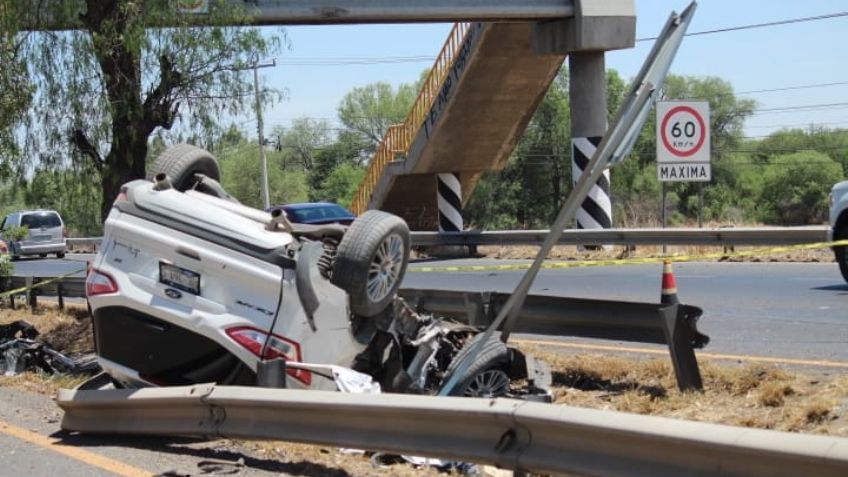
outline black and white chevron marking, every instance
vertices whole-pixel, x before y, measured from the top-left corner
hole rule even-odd
[[[457,174],[451,173],[437,174],[437,187],[439,219],[439,231],[442,232],[463,231],[461,184]]]
[[[606,229],[612,227],[612,209],[610,197],[610,181],[609,170],[606,170],[593,187],[576,214],[577,224],[578,229]],[[573,183],[577,182],[591,159],[602,137],[579,137],[572,139],[572,173]]]

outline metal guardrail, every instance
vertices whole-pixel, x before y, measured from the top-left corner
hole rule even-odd
[[[770,431],[503,399],[483,399],[398,395],[361,395],[332,392],[199,385],[188,387],[101,391],[60,390],[57,403],[65,412],[62,424],[63,430],[103,434],[164,435],[284,440],[331,446],[366,448],[377,451],[429,456],[484,463],[521,471],[602,476],[647,475],[660,477],[701,476],[794,477],[801,475],[840,477],[848,476],[848,439],[843,438]]]
[[[696,325],[703,310],[694,306],[679,304],[672,305],[572,298],[555,296],[528,295],[518,315],[514,332],[540,335],[578,337],[660,344],[668,346],[679,389],[684,390],[699,390],[703,387],[694,349],[703,347],[710,341],[707,336],[699,332]],[[453,318],[479,328],[486,328],[493,322],[507,302],[510,295],[505,293],[459,291],[404,288],[398,293],[418,311]]]
[[[641,229],[569,230],[564,231],[558,245],[679,245],[752,246],[786,245],[823,242],[827,240],[828,226],[815,226],[813,227],[771,227],[703,229],[694,228],[656,229],[651,228]],[[526,230],[524,231],[476,231],[454,232],[412,232],[412,246],[467,246],[490,245],[540,245],[548,234],[549,230]]]
[[[559,241],[559,245],[679,245],[756,246],[787,245],[825,242],[828,238],[829,226],[809,226],[807,227],[765,227],[708,229],[686,228],[662,229],[656,228],[630,229],[580,230],[566,230]],[[514,231],[411,232],[411,242],[413,246],[468,246],[491,245],[540,245],[549,232],[548,230],[520,230]],[[90,247],[95,249],[99,247],[103,237],[91,237],[87,238],[70,238],[66,240],[70,247]]]
[[[67,246],[71,249],[79,248],[83,247],[87,247],[91,248],[95,250],[99,247],[102,241],[102,237],[85,237],[83,238],[67,238],[66,240]]]
[[[552,296],[530,295],[521,310],[515,332],[540,335],[582,337],[668,345],[671,360],[680,390],[702,390],[702,381],[694,350],[704,347],[710,339],[698,331],[696,324],[703,311],[695,306],[595,300]],[[452,318],[479,328],[485,328],[492,322],[508,299],[509,294],[490,292],[474,292],[404,288],[399,291],[400,295],[421,312],[430,313]],[[35,307],[39,296],[58,296],[60,308],[64,306],[64,298],[85,298],[85,277],[65,277],[58,279],[51,277],[12,277],[10,289],[28,289],[21,292],[30,307]],[[11,306],[15,308],[15,295],[10,297]],[[32,284],[48,282],[33,288]]]
[[[60,309],[64,308],[64,298],[85,298],[85,277],[44,277],[22,276],[13,276],[8,284],[8,290],[12,290],[25,289],[18,295],[25,295],[27,304],[34,309],[37,305],[37,297],[42,296],[57,297]],[[12,308],[16,308],[15,293],[7,297]]]

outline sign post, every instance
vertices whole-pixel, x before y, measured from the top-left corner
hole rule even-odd
[[[663,101],[656,104],[657,116],[657,177],[662,183],[662,227],[666,228],[666,182],[711,182],[711,153],[709,104],[704,101],[693,102],[675,101]],[[703,193],[702,184],[699,184],[699,227],[702,226]]]

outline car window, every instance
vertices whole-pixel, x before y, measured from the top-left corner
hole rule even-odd
[[[346,218],[352,215],[342,207],[337,205],[321,205],[323,206],[305,207],[291,210],[292,215],[296,218],[301,221],[320,219],[327,219]]]
[[[36,213],[23,215],[21,219],[21,226],[25,226],[31,229],[50,228],[63,226],[62,225],[60,217],[54,212],[45,212],[41,213]]]

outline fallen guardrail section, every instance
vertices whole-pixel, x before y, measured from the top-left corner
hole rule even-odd
[[[684,390],[699,390],[703,387],[694,349],[704,347],[710,339],[696,329],[697,321],[702,314],[702,309],[690,305],[643,303],[572,298],[540,295],[529,295],[521,309],[513,332],[519,333],[554,336],[566,336],[661,344],[668,346],[679,389]],[[398,294],[418,311],[453,318],[479,328],[485,328],[491,324],[509,298],[507,293],[459,291],[403,288]]]
[[[519,471],[602,476],[701,476],[796,477],[802,475],[843,477],[848,474],[848,439],[760,430],[504,399],[480,399],[401,395],[361,395],[332,392],[198,385],[187,387],[86,391],[60,390],[57,401],[64,411],[63,430],[99,434],[192,436],[282,440],[332,446],[368,448],[369,450],[455,459],[488,464]]]

